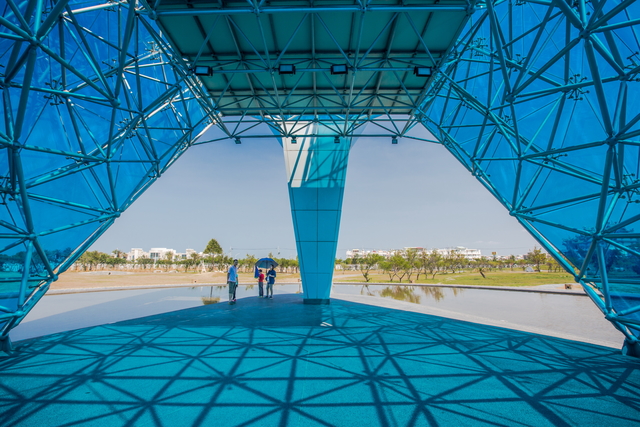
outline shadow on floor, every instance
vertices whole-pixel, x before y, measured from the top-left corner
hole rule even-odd
[[[239,300],[237,305],[218,304],[42,337],[22,342],[16,357],[0,361],[0,426],[49,426],[88,425],[113,426],[471,426],[579,426],[640,425],[640,361],[622,356],[608,348],[448,319],[335,300],[328,306],[305,306],[298,295],[277,295],[274,300],[251,298]]]

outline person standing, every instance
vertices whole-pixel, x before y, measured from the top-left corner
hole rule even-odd
[[[238,284],[238,273],[237,269],[238,263],[238,259],[233,259],[233,265],[229,267],[227,275],[227,283],[229,287],[229,304],[235,304],[236,300],[236,291]]]
[[[274,265],[271,265],[271,269],[268,271],[267,276],[267,281],[266,298],[270,298],[273,299],[273,286],[275,283],[276,276],[276,272],[274,268]]]
[[[258,283],[259,289],[259,298],[263,298],[264,294],[264,282],[265,276],[262,269],[259,269]]]

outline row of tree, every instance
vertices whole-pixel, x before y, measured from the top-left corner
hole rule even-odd
[[[406,278],[410,282],[415,275],[415,280],[419,280],[422,275],[434,279],[438,273],[454,273],[470,269],[477,270],[484,278],[486,271],[521,268],[533,267],[540,273],[542,265],[546,265],[549,272],[557,272],[562,271],[562,267],[551,257],[538,248],[534,248],[522,259],[518,259],[513,255],[506,259],[480,257],[480,259],[472,260],[467,259],[461,254],[453,250],[443,255],[435,251],[429,252],[412,249],[396,252],[391,257],[386,258],[378,254],[369,254],[360,257],[356,257],[343,261],[337,259],[336,263],[355,266],[362,274],[366,282],[370,282],[372,271],[380,270],[389,276],[390,281],[398,280],[400,282]]]
[[[216,239],[211,239],[202,254],[192,253],[185,259],[175,259],[172,253],[166,254],[164,259],[139,258],[133,261],[127,260],[127,254],[115,249],[110,255],[99,251],[87,251],[76,261],[75,269],[86,271],[110,269],[135,270],[163,270],[167,271],[180,269],[186,272],[193,271],[225,271],[233,262],[233,258],[224,254],[222,248]],[[275,258],[270,252],[269,257],[274,259],[278,264],[278,271],[283,272],[298,272],[299,266],[297,259]],[[252,272],[258,259],[253,254],[246,254],[244,258],[239,259],[239,271],[244,272]]]
[[[127,270],[162,270],[166,271],[177,270],[200,272],[225,271],[233,263],[233,258],[225,255],[209,256],[201,256],[194,252],[186,259],[164,259],[156,260],[149,258],[141,258],[131,261],[98,251],[87,251],[76,261],[74,269],[85,271],[112,269]],[[279,264],[277,268],[280,272],[298,272],[299,264],[296,259],[276,258],[271,257]],[[253,254],[246,254],[244,258],[239,259],[239,272],[252,272],[257,259]]]
[[[340,265],[343,270],[348,264],[361,272],[366,282],[370,282],[372,271],[381,271],[388,276],[390,281],[419,280],[421,276],[435,278],[437,274],[454,273],[467,269],[475,269],[485,278],[485,273],[494,270],[534,267],[538,272],[545,263],[549,271],[561,271],[560,265],[551,257],[538,248],[534,248],[522,259],[518,259],[513,255],[506,259],[498,258],[494,254],[492,258],[483,257],[476,260],[468,260],[461,254],[453,250],[443,255],[435,251],[429,252],[412,249],[395,252],[389,259],[377,254],[370,254],[345,260],[336,259],[336,265]],[[134,269],[145,270],[150,269],[196,271],[225,271],[233,261],[232,257],[224,255],[221,245],[214,239],[210,239],[202,254],[192,253],[185,259],[174,259],[171,252],[163,259],[140,258],[134,261],[127,260],[125,253],[115,249],[111,254],[94,251],[87,251],[76,262],[76,269],[87,271],[116,268],[130,270]],[[270,252],[269,257],[278,262],[278,271],[295,273],[299,271],[298,259],[276,258]],[[252,272],[258,259],[253,254],[246,254],[244,258],[238,260],[240,272]]]

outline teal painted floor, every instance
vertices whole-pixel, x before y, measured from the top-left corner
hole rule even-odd
[[[42,337],[21,342],[15,357],[0,360],[0,426],[366,426],[640,426],[640,360],[625,357],[610,348],[420,314],[336,300],[329,306],[304,306],[299,295],[276,295],[274,301],[248,297],[231,306],[223,303]]]

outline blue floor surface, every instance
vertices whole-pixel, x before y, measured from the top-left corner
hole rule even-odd
[[[278,295],[272,300],[245,297],[235,305],[216,304],[42,337],[21,342],[16,356],[0,360],[0,426],[365,426],[640,426],[640,360],[626,357],[609,348],[439,317],[335,300],[328,306],[304,306],[299,295]]]

